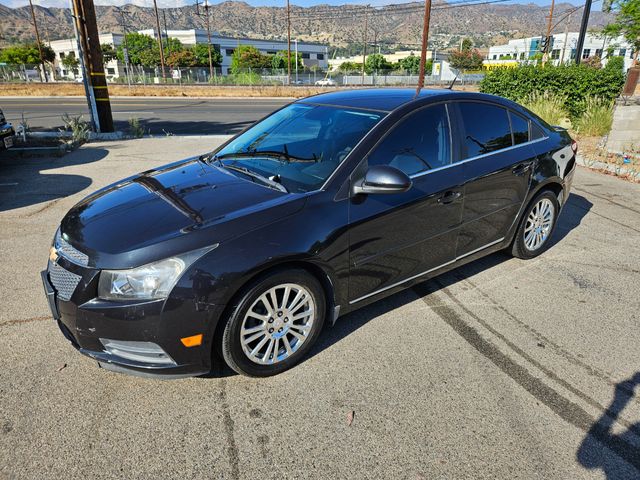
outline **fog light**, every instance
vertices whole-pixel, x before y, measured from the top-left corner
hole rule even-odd
[[[134,341],[125,341],[100,338],[100,341],[103,345],[106,351],[110,354],[118,357],[136,362],[151,364],[176,365],[173,359],[158,345],[152,342]]]
[[[188,337],[181,338],[181,340],[182,344],[186,347],[190,347],[199,346],[202,344],[203,334],[199,334]]]

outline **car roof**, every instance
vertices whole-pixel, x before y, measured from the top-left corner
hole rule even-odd
[[[305,103],[357,108],[376,110],[388,112],[392,111],[405,104],[419,99],[443,97],[458,94],[469,93],[467,92],[459,92],[446,89],[423,89],[417,97],[415,88],[370,88],[366,89],[343,90],[332,92],[319,94],[299,100],[298,103]],[[485,97],[487,95],[477,94],[473,94],[473,96]]]

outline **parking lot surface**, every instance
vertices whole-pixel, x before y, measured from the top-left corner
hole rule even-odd
[[[173,137],[90,144],[59,159],[0,160],[0,379],[0,479],[125,478],[474,478],[587,478],[636,479],[640,477],[640,186],[582,169],[577,170],[573,192],[559,220],[551,249],[532,261],[520,261],[500,252],[341,318],[335,327],[326,329],[309,358],[294,369],[273,378],[251,379],[238,376],[219,364],[209,377],[170,381],[142,379],[98,369],[95,362],[77,353],[59,332],[48,311],[39,276],[46,263],[51,238],[63,214],[83,196],[121,177],[212,148],[221,140]]]

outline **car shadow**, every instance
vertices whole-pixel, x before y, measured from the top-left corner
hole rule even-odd
[[[303,362],[307,361],[353,333],[373,319],[405,305],[416,300],[416,294],[420,297],[436,292],[453,284],[471,277],[513,258],[510,254],[504,251],[500,251],[479,259],[439,276],[416,285],[411,289],[401,291],[379,301],[345,315],[338,320],[334,326],[325,329]],[[550,246],[558,244],[573,230],[579,226],[592,207],[592,203],[582,196],[571,194],[559,218]],[[236,374],[226,366],[221,358],[217,357],[214,362],[216,366],[212,372],[204,378],[211,378],[231,376]]]
[[[46,173],[51,170],[96,162],[106,157],[109,151],[99,147],[86,146],[81,149],[68,153],[61,157],[22,158],[18,157],[0,158],[0,212],[12,210],[55,200],[75,194],[89,187],[93,179],[82,175],[70,174]]]
[[[608,480],[619,480],[633,478],[640,478],[640,422],[625,425],[625,430],[621,433],[614,433],[613,430],[615,422],[620,420],[621,414],[637,394],[636,389],[640,383],[640,372],[636,372],[632,377],[621,382],[615,386],[613,398],[610,405],[590,428],[576,453],[576,457],[580,465],[590,470],[601,469]]]

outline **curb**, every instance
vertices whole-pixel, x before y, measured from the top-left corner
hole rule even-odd
[[[583,157],[577,155],[576,163],[580,166],[599,171],[605,171],[613,174],[616,176],[627,178],[633,181],[640,181],[640,170],[598,161],[593,161],[587,160]]]

